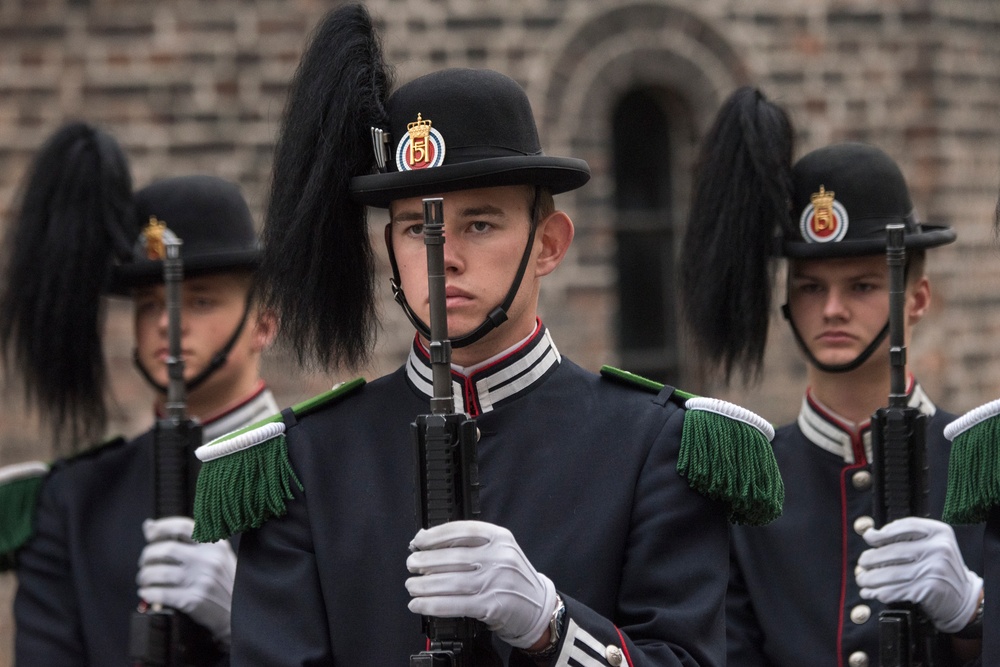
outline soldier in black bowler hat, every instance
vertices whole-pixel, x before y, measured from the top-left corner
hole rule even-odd
[[[542,154],[527,95],[515,81],[493,70],[449,69],[421,76],[393,92],[369,15],[361,5],[332,11],[318,29],[293,82],[277,151],[261,272],[265,302],[277,310],[283,331],[306,358],[350,365],[365,356],[371,336],[373,275],[364,206],[389,209],[385,231],[396,297],[417,330],[408,359],[396,372],[367,383],[361,378],[250,429],[204,446],[196,513],[196,539],[213,540],[242,530],[233,614],[233,661],[237,664],[404,664],[427,645],[420,616],[474,618],[493,631],[486,650],[466,665],[723,665],[723,605],[728,557],[727,518],[765,522],[780,509],[780,480],[765,473],[752,480],[740,476],[773,466],[764,422],[743,408],[710,399],[699,399],[616,370],[594,375],[564,358],[536,312],[540,282],[562,262],[573,236],[573,224],[551,196],[583,186],[590,174],[585,161]],[[481,520],[452,522],[416,531],[412,421],[428,411],[432,377],[428,346],[428,287],[422,197],[443,198],[446,303],[456,410],[477,419]],[[720,459],[712,471],[685,462],[688,456]],[[275,489],[277,502],[264,502],[260,488]]]
[[[907,404],[926,414],[930,518],[905,517],[875,530],[872,518],[871,415],[887,403],[890,390],[889,313],[886,224],[904,224],[906,252],[905,339],[930,307],[931,287],[924,270],[926,250],[955,240],[952,229],[920,223],[915,213],[903,175],[891,158],[873,145],[846,142],[818,148],[792,164],[792,127],[784,111],[749,86],[738,90],[725,102],[704,144],[683,256],[685,315],[705,356],[729,380],[735,372],[753,380],[763,360],[777,259],[787,259],[786,304],[781,308],[807,364],[807,386],[797,421],[778,429],[772,445],[787,487],[783,515],[767,527],[732,527],[732,571],[727,603],[729,665],[846,665],[860,667],[879,664],[878,617],[884,603],[917,602],[954,651],[949,664],[961,665],[978,652],[974,620],[982,592],[981,526],[954,530],[941,520],[950,450],[942,429],[954,417],[937,408],[912,375],[907,375]]]
[[[187,414],[201,422],[206,441],[278,411],[277,405],[259,374],[260,355],[276,334],[275,319],[257,307],[250,290],[260,251],[250,212],[237,186],[218,177],[198,175],[161,179],[133,193],[128,163],[113,136],[79,121],[62,127],[42,147],[26,180],[21,206],[7,240],[3,290],[0,302],[0,339],[7,360],[24,380],[26,396],[74,452],[50,465],[22,464],[8,468],[0,494],[7,508],[20,507],[18,517],[5,511],[0,537],[4,565],[15,569],[19,582],[15,600],[16,660],[23,665],[129,665],[129,620],[139,606],[162,604],[184,612],[211,635],[222,660],[228,649],[230,603],[236,556],[228,541],[200,545],[191,541],[193,519],[182,516],[154,518],[153,432],[128,441],[118,437],[98,447],[79,446],[83,437],[103,437],[106,419],[102,319],[104,294],[129,298],[134,302],[135,365],[156,392],[155,413],[163,417],[167,395],[168,317],[165,305],[162,238],[171,233],[180,238],[184,278],[180,291],[180,341]],[[192,480],[198,461],[188,452]]]

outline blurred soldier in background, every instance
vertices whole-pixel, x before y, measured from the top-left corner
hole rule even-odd
[[[277,323],[254,304],[251,284],[260,254],[250,212],[237,186],[211,175],[161,179],[133,194],[127,160],[112,136],[83,122],[63,126],[42,148],[25,183],[20,208],[4,247],[3,291],[0,297],[0,337],[7,367],[21,377],[28,401],[77,451],[51,465],[24,464],[8,468],[0,493],[6,505],[0,532],[4,564],[15,569],[19,581],[15,610],[17,662],[27,665],[127,665],[130,617],[137,607],[161,604],[182,611],[208,631],[220,657],[227,652],[231,592],[236,558],[230,543],[194,544],[191,517],[154,517],[154,431],[128,441],[118,438],[96,447],[78,446],[86,437],[100,437],[106,424],[106,376],[102,346],[103,296],[111,294],[133,299],[136,367],[156,391],[155,416],[164,416],[168,377],[169,337],[163,267],[163,235],[180,237],[184,280],[180,290],[180,343],[187,414],[200,420],[206,441],[278,410],[258,371],[261,353],[272,341]],[[189,451],[185,456],[194,479],[196,460]],[[181,492],[192,499],[193,488]]]

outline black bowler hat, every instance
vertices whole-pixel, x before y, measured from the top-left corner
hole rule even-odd
[[[392,200],[455,190],[520,184],[546,186],[555,194],[581,187],[590,179],[588,163],[580,159],[546,156],[542,152],[532,111],[525,91],[512,79],[495,71],[470,69],[447,69],[420,77],[399,88],[387,101],[388,137],[385,142],[375,141],[375,150],[383,151],[384,165],[382,173],[356,176],[351,182],[351,192],[355,199],[369,205],[387,207]]]
[[[863,143],[840,143],[815,150],[801,158],[792,168],[793,193],[791,225],[786,227],[780,254],[793,258],[826,258],[858,256],[885,253],[887,239],[886,226],[893,223],[905,224],[905,246],[910,249],[929,248],[953,242],[957,236],[950,227],[922,225],[916,217],[904,177],[896,163],[880,149]]]
[[[136,226],[141,229],[132,251],[132,261],[118,264],[113,271],[110,291],[120,293],[133,288],[163,281],[163,259],[150,245],[153,234],[146,232],[152,219],[162,223],[182,241],[181,253],[184,277],[235,270],[256,268],[260,258],[260,249],[249,208],[237,185],[214,176],[196,175],[164,179],[153,183],[138,191],[134,197]]]

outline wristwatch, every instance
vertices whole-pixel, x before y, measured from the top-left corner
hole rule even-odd
[[[961,639],[978,639],[982,637],[983,627],[983,620],[985,596],[981,596],[974,619],[962,629],[952,635]]]
[[[550,617],[549,628],[550,636],[549,643],[542,649],[535,651],[524,650],[523,652],[530,657],[536,660],[551,658],[557,651],[562,632],[562,625],[566,610],[565,604],[557,592],[556,597],[556,606]]]

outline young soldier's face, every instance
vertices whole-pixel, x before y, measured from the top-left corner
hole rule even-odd
[[[533,189],[526,186],[503,186],[446,193],[442,195],[445,229],[444,257],[449,336],[453,338],[471,332],[481,324],[492,310],[502,303],[514,279],[528,240]],[[530,334],[534,328],[540,277],[550,272],[558,265],[572,236],[572,224],[564,214],[557,212],[539,224],[528,265],[506,322],[478,343],[454,352],[455,363],[466,365],[480,361],[513,345]],[[423,197],[393,201],[390,209],[392,242],[402,285],[410,306],[424,322],[429,322],[429,307],[426,254],[423,236]],[[553,241],[549,229],[569,229]]]
[[[236,329],[244,312],[250,276],[234,273],[221,273],[184,279],[181,292],[181,345],[185,379],[190,380],[207,367],[213,356],[223,348]],[[160,385],[168,383],[167,359],[169,352],[168,323],[164,286],[161,284],[137,289],[134,294],[135,336],[138,356],[142,364]],[[259,352],[262,348],[254,310],[227,358],[227,362],[210,376],[195,392],[223,395],[238,385],[250,374],[256,375]]]
[[[788,300],[791,316],[803,340],[815,358],[823,364],[838,365],[854,361],[874,339],[889,320],[889,281],[886,260],[882,254],[852,258],[793,260],[789,263]],[[911,327],[920,319],[929,305],[930,294],[928,278],[922,277],[907,282],[904,327],[908,340]],[[875,353],[866,364],[887,364],[886,354]],[[882,346],[888,350],[888,339]]]

